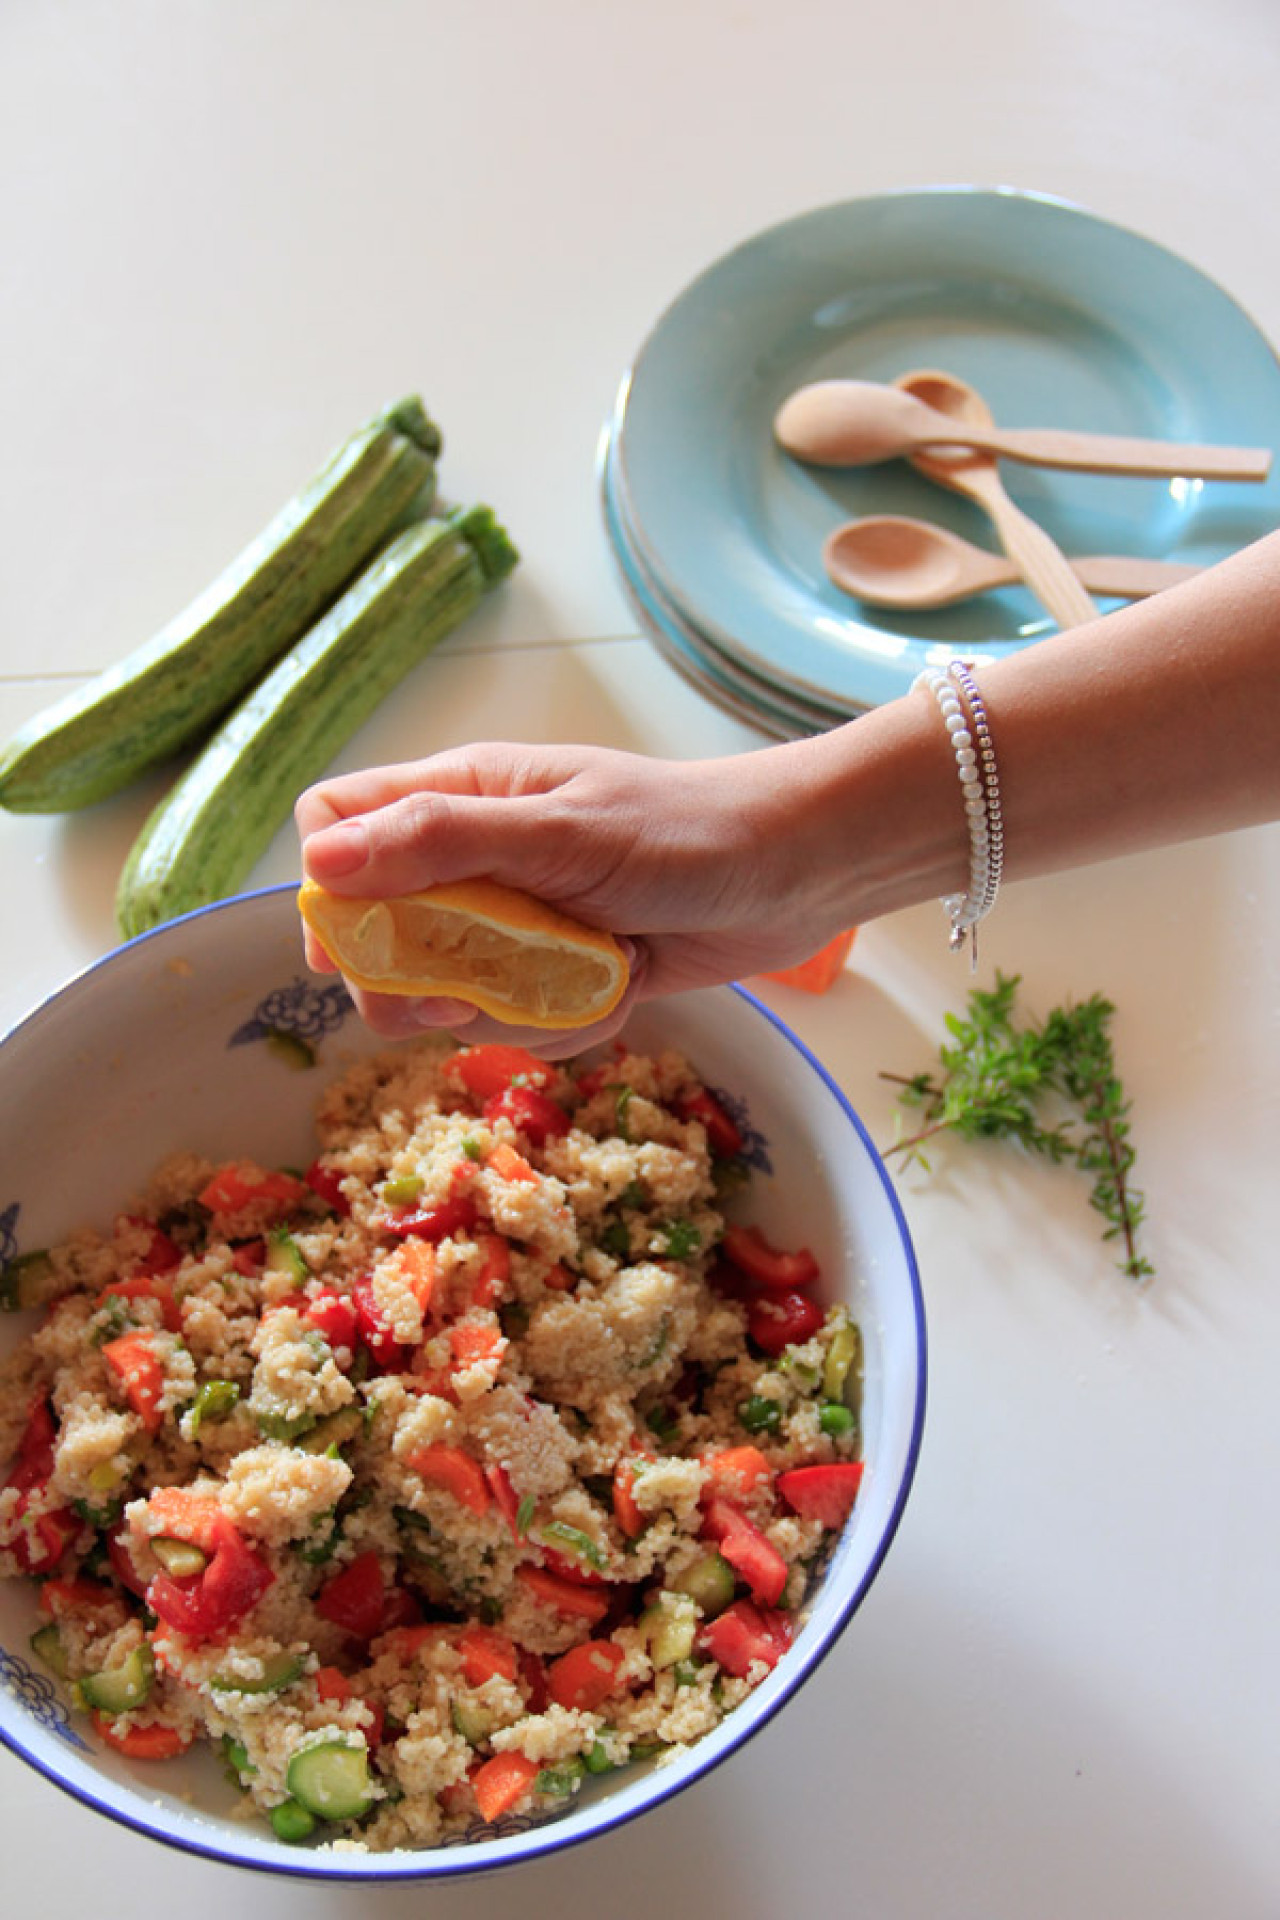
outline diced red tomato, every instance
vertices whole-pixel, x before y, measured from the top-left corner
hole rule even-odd
[[[163,1364],[156,1351],[151,1333],[139,1330],[122,1335],[102,1346],[102,1355],[120,1383],[130,1407],[139,1415],[148,1431],[154,1432],[162,1425],[164,1416],[161,1404],[166,1384]]]
[[[104,1307],[112,1297],[128,1300],[155,1300],[160,1307],[162,1324],[169,1332],[180,1332],[182,1327],[181,1311],[174,1296],[171,1283],[161,1275],[141,1272],[129,1278],[113,1282],[99,1293],[95,1301],[95,1308]]]
[[[137,1571],[127,1545],[128,1528],[122,1527],[107,1537],[107,1553],[112,1568],[122,1585],[137,1597],[146,1599],[147,1582]]]
[[[470,1322],[459,1322],[450,1327],[449,1338],[454,1364],[459,1370],[484,1365],[494,1376],[498,1372],[509,1342],[492,1326]]]
[[[264,1239],[257,1238],[240,1242],[233,1247],[231,1258],[235,1270],[246,1277],[251,1277],[259,1272],[264,1265],[267,1252],[267,1245]]]
[[[181,1263],[183,1252],[170,1236],[154,1223],[135,1216],[123,1215],[119,1223],[130,1228],[145,1230],[148,1237],[146,1246],[139,1260],[139,1272],[146,1274],[157,1274],[171,1271]]]
[[[425,1208],[414,1206],[392,1210],[379,1217],[378,1225],[381,1230],[403,1240],[413,1236],[436,1244],[454,1234],[471,1232],[479,1216],[475,1200],[466,1191],[460,1191],[431,1206]]]
[[[468,1048],[452,1055],[443,1063],[445,1072],[455,1072],[466,1088],[474,1097],[485,1100],[501,1092],[519,1077],[530,1086],[541,1090],[554,1082],[556,1069],[523,1048],[497,1043]]]
[[[341,1186],[343,1176],[316,1159],[306,1170],[305,1179],[307,1186],[341,1217],[348,1217],[351,1208]]]
[[[145,1532],[179,1539],[198,1547],[207,1554],[213,1553],[219,1544],[221,1527],[226,1524],[214,1499],[180,1486],[166,1486],[155,1489],[146,1502],[146,1513],[151,1523]],[[147,1537],[140,1524],[138,1531],[141,1538]]]
[[[482,1117],[491,1124],[500,1119],[506,1119],[536,1147],[544,1147],[548,1139],[565,1135],[571,1126],[568,1114],[556,1101],[536,1087],[527,1085],[509,1085],[485,1102]]]
[[[321,1334],[332,1348],[354,1351],[358,1336],[358,1325],[356,1309],[350,1298],[326,1289],[306,1300],[303,1319]]]
[[[5,1483],[7,1487],[24,1490],[47,1483],[54,1469],[58,1428],[52,1406],[46,1397],[38,1396],[31,1406],[26,1425],[20,1440],[15,1463]]]
[[[464,1628],[458,1639],[458,1651],[462,1659],[464,1678],[469,1686],[478,1687],[496,1675],[511,1682],[515,1680],[519,1670],[518,1652],[514,1642],[505,1634],[485,1625],[474,1623]]]
[[[682,1120],[699,1120],[704,1127],[711,1152],[719,1158],[732,1158],[742,1152],[744,1143],[740,1129],[723,1105],[704,1086],[683,1092],[671,1102],[675,1112]]]
[[[49,1578],[42,1583],[39,1595],[39,1608],[56,1620],[66,1616],[96,1619],[106,1622],[114,1618],[123,1624],[125,1610],[119,1595],[110,1587],[99,1582],[82,1579]]]
[[[748,1586],[753,1598],[768,1607],[775,1607],[785,1591],[788,1569],[784,1557],[762,1532],[736,1508],[724,1499],[713,1499],[707,1507],[701,1532],[703,1536],[716,1542],[723,1557]]]
[[[818,1263],[808,1247],[785,1253],[772,1246],[758,1227],[733,1225],[726,1229],[722,1242],[722,1252],[733,1265],[759,1285],[770,1290],[788,1291],[810,1287],[819,1277]]]
[[[635,1540],[644,1530],[648,1521],[635,1500],[634,1490],[637,1462],[624,1456],[617,1462],[612,1482],[612,1503],[615,1517],[624,1537]]]
[[[274,1581],[272,1569],[249,1548],[233,1524],[215,1508],[202,1528],[202,1538],[193,1542],[212,1554],[202,1572],[180,1580],[162,1571],[146,1588],[146,1602],[160,1619],[190,1639],[201,1642],[223,1632],[250,1611]],[[176,1533],[175,1537],[190,1538],[190,1534]],[[154,1514],[156,1495],[149,1504]]]
[[[483,1820],[492,1822],[513,1808],[529,1793],[540,1770],[540,1764],[515,1751],[496,1754],[481,1765],[472,1776],[471,1785]]]
[[[372,1550],[359,1555],[328,1581],[315,1598],[315,1608],[320,1615],[357,1639],[369,1640],[381,1630],[384,1618],[386,1588],[378,1554]]]
[[[473,1513],[482,1514],[488,1510],[491,1500],[490,1489],[480,1463],[462,1448],[439,1444],[421,1450],[407,1457],[407,1464],[425,1480],[446,1490]]]
[[[863,1462],[824,1462],[792,1469],[778,1475],[778,1491],[793,1511],[806,1517],[816,1519],[827,1529],[839,1529],[845,1524],[855,1504],[863,1474]]]
[[[518,1648],[519,1679],[524,1689],[528,1710],[533,1713],[542,1713],[550,1703],[546,1667],[540,1656],[525,1648]]]
[[[755,1661],[763,1661],[771,1670],[791,1645],[794,1632],[793,1623],[785,1613],[759,1608],[750,1600],[739,1600],[700,1629],[699,1644],[725,1671],[737,1677],[745,1677]]]
[[[318,1697],[323,1700],[344,1703],[352,1697],[353,1690],[350,1682],[339,1668],[332,1666],[323,1666],[318,1668],[312,1677]]]
[[[130,1759],[142,1761],[154,1761],[176,1758],[192,1744],[193,1734],[169,1726],[155,1725],[119,1727],[109,1715],[95,1711],[93,1719],[96,1730],[105,1742]]]
[[[495,1233],[482,1233],[478,1237],[484,1249],[484,1261],[480,1271],[470,1286],[469,1305],[479,1307],[494,1307],[500,1302],[506,1290],[510,1276],[510,1245],[502,1235]]]
[[[625,1661],[624,1650],[612,1641],[589,1640],[578,1645],[550,1663],[547,1676],[548,1693],[552,1702],[566,1708],[597,1712],[605,1700],[618,1688],[620,1671]]]
[[[516,1576],[536,1600],[567,1616],[584,1619],[593,1624],[602,1619],[609,1609],[611,1602],[610,1594],[598,1587],[588,1587],[541,1567],[523,1565],[516,1568]]]
[[[384,1372],[404,1371],[409,1359],[409,1350],[398,1342],[377,1301],[371,1279],[367,1276],[355,1281],[350,1296],[356,1317],[358,1337],[377,1367]]]
[[[543,1277],[543,1285],[553,1291],[571,1291],[577,1287],[579,1277],[562,1263],[556,1262]]]
[[[504,1141],[495,1144],[486,1157],[486,1165],[503,1179],[512,1182],[536,1183],[538,1176],[527,1160]]]
[[[855,938],[856,929],[849,929],[837,935],[807,959],[791,967],[769,972],[764,977],[779,983],[817,994],[825,993],[843,973],[846,960]]]
[[[604,1573],[590,1565],[585,1559],[549,1546],[539,1538],[538,1544],[546,1568],[559,1579],[587,1588],[600,1588],[610,1584],[608,1578]]]
[[[271,1218],[276,1218],[296,1208],[309,1192],[308,1184],[284,1172],[260,1170],[249,1163],[229,1163],[219,1169],[197,1197],[202,1205],[217,1215],[232,1215],[253,1204],[268,1204]]]
[[[798,1291],[762,1294],[751,1302],[748,1309],[748,1334],[762,1351],[772,1356],[780,1354],[787,1346],[807,1341],[821,1328],[824,1318],[823,1309],[808,1296]]]
[[[41,1575],[52,1573],[82,1524],[69,1507],[31,1514],[31,1504],[42,1489],[33,1487],[20,1493],[15,1510],[0,1542],[13,1553],[21,1570],[26,1574]]]
[[[501,1463],[493,1463],[484,1469],[486,1482],[503,1517],[507,1522],[513,1537],[519,1537],[518,1520],[520,1502],[506,1469]]]
[[[409,1588],[394,1584],[388,1591],[380,1630],[384,1632],[420,1623],[422,1619],[422,1608],[415,1594]]]
[[[761,1450],[753,1445],[746,1444],[725,1449],[703,1457],[702,1463],[708,1471],[707,1498],[720,1496],[731,1500],[741,1499],[773,1481],[773,1471]]]

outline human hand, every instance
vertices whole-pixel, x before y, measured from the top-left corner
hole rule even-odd
[[[363,1018],[378,1033],[397,1038],[435,1026],[463,1030],[469,1040],[503,1039],[554,1056],[579,1051],[616,1032],[637,1000],[740,978],[800,961],[841,928],[839,902],[823,903],[823,885],[796,845],[796,794],[785,746],[708,762],[667,762],[600,748],[488,744],[322,782],[302,795],[295,811],[306,875],[335,892],[355,897],[390,896],[480,875],[531,893],[575,918],[614,933],[628,952],[632,978],[622,1003],[605,1022],[560,1034],[502,1026],[461,1002],[353,993]],[[335,970],[313,936],[307,936],[307,960],[320,971]]]

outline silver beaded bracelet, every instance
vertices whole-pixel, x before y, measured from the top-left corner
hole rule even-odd
[[[957,951],[969,944],[972,968],[977,964],[977,925],[993,908],[1002,876],[1004,839],[996,757],[985,705],[975,677],[967,661],[952,660],[946,673],[931,669],[918,674],[912,688],[927,688],[935,698],[956,759],[970,842],[969,878],[966,892],[945,896],[942,903],[951,921],[950,946]]]

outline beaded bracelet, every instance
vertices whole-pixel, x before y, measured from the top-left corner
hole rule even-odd
[[[912,688],[926,687],[935,697],[955,755],[970,842],[969,878],[966,891],[945,896],[942,903],[951,920],[950,946],[957,951],[969,943],[972,968],[977,964],[977,926],[994,905],[1003,869],[1003,827],[995,753],[984,703],[974,675],[966,662],[953,660],[947,673],[929,669],[917,676]]]

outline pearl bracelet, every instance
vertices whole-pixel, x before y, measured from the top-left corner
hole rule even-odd
[[[927,688],[935,698],[954,753],[969,835],[970,857],[967,891],[948,895],[942,903],[951,920],[950,946],[957,951],[969,943],[972,968],[977,964],[977,925],[993,909],[1003,870],[1003,827],[995,753],[983,697],[968,662],[953,660],[946,673],[929,669],[917,676],[912,688]]]

